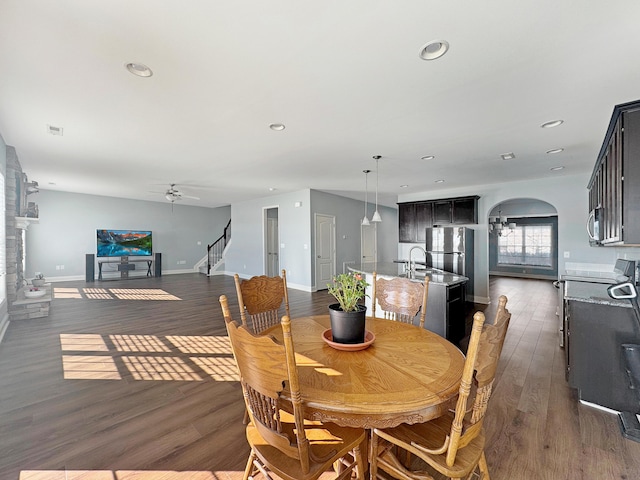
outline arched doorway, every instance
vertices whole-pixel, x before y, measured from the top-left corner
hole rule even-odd
[[[494,206],[489,212],[488,219],[489,275],[556,280],[558,276],[558,216],[556,208],[547,202],[531,198],[515,198],[502,201]]]

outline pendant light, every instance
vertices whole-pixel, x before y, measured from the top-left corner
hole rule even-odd
[[[368,192],[368,173],[370,173],[370,170],[363,170],[363,173],[365,173],[365,192],[364,213],[364,217],[361,223],[361,225],[365,226],[369,226],[370,224],[369,219],[367,218],[367,214]]]
[[[376,208],[371,220],[371,222],[382,222],[382,220],[381,216],[378,211],[378,190],[379,168],[379,160],[381,157],[380,155],[376,155],[373,157],[376,161]]]

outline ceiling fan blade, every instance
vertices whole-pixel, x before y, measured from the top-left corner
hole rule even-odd
[[[200,200],[200,198],[198,197],[186,195],[180,194],[181,198],[185,198],[189,199]]]

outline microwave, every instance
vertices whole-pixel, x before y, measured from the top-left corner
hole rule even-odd
[[[604,239],[603,232],[603,211],[602,207],[596,207],[591,211],[587,220],[586,228],[589,237],[589,241],[590,245],[601,245],[602,240]]]

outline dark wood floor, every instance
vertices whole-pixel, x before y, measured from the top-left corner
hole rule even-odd
[[[0,480],[134,480],[216,480],[241,478],[248,451],[242,423],[243,407],[218,301],[219,294],[226,293],[235,313],[237,308],[233,278],[188,274],[119,282],[68,282],[55,284],[55,297],[49,318],[12,322],[0,347]],[[513,316],[500,363],[498,380],[486,423],[488,438],[487,458],[493,479],[640,479],[640,444],[622,438],[614,416],[580,405],[564,380],[563,350],[558,347],[555,289],[546,281],[493,278],[491,295],[507,294]],[[326,312],[330,298],[326,292],[310,293],[290,290],[291,316]]]

